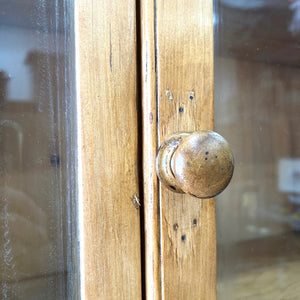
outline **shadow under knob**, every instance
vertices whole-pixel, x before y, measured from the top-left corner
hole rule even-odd
[[[234,161],[233,154],[226,140],[222,136],[212,131],[205,130],[192,133],[177,133],[171,136],[166,142],[161,145],[157,155],[157,172],[158,176],[164,185],[175,192],[189,194],[198,198],[211,198],[222,192],[227,186],[232,178],[234,167]]]

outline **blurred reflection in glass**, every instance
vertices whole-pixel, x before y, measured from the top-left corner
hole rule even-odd
[[[73,7],[72,1],[17,0],[2,0],[0,7],[0,182],[0,299],[78,299],[78,288],[76,194],[76,117],[74,75]]]
[[[235,155],[236,169],[230,186],[217,199],[218,293],[218,299],[298,299],[300,294],[300,210],[300,130],[300,59],[300,35],[298,31],[298,9],[299,1],[265,0],[256,1],[228,0],[216,0],[215,8],[215,130],[226,137],[231,144]]]
[[[293,16],[290,23],[289,30],[293,35],[296,35],[300,33],[300,1],[298,0],[290,0],[291,3],[289,7],[293,12]]]

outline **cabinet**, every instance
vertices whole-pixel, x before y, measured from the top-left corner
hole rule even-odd
[[[0,94],[0,299],[196,299],[213,300],[218,299],[297,299],[299,293],[297,273],[300,258],[299,227],[299,130],[299,33],[297,29],[297,1],[288,2],[263,0],[254,2],[223,0],[147,0],[85,1],[3,0],[1,5],[0,39],[5,41],[0,47]],[[155,159],[159,146],[174,133],[215,128],[232,144],[237,163],[236,174],[228,190],[217,199],[200,199],[172,192],[158,182]]]
[[[145,298],[153,299],[214,299],[216,295],[216,264],[215,209],[214,199],[201,200],[185,195],[175,194],[158,185],[155,168],[155,158],[158,147],[169,135],[179,131],[193,131],[201,129],[213,129],[213,1],[139,1],[92,3],[78,1],[76,14],[80,88],[81,144],[83,223],[83,262],[85,270],[82,281],[87,299],[104,299],[109,298],[140,299],[142,287]]]

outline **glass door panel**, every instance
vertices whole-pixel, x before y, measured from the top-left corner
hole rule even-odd
[[[235,155],[236,165],[235,174],[229,187],[216,199],[217,213],[218,281],[218,299],[298,299],[300,294],[300,108],[300,1],[262,0],[253,1],[235,0],[216,0],[215,6],[215,129],[229,140]]]
[[[0,4],[0,161],[0,299],[76,299],[78,287],[76,205],[76,123],[74,75],[74,45],[72,1],[16,0],[2,0]]]

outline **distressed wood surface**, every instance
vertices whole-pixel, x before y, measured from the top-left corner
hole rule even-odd
[[[79,183],[81,191],[82,220],[81,233],[81,251],[82,267],[81,271],[82,297],[86,299],[141,299],[141,261],[139,196],[138,179],[137,143],[136,70],[136,5],[134,0],[120,1],[81,1],[77,0],[76,8],[77,69],[79,73],[79,86],[80,138],[80,163],[82,171],[82,177]]]
[[[141,54],[141,74],[142,96],[143,126],[143,183],[144,233],[144,239],[145,285],[145,295],[147,300],[162,299],[161,280],[160,247],[160,233],[159,208],[158,185],[158,180],[156,174],[155,162],[157,147],[157,113],[156,90],[155,47],[155,28],[154,24],[155,20],[154,0],[142,0],[140,3],[140,22]]]
[[[206,129],[213,129],[213,1],[209,0],[166,0],[156,2],[157,68],[158,92],[158,127],[159,145],[163,142],[172,134],[181,131],[192,131]],[[200,200],[187,195],[176,194],[161,186],[160,190],[161,212],[161,233],[162,289],[163,299],[216,299],[216,249],[215,226],[215,204],[214,199],[208,199]]]

